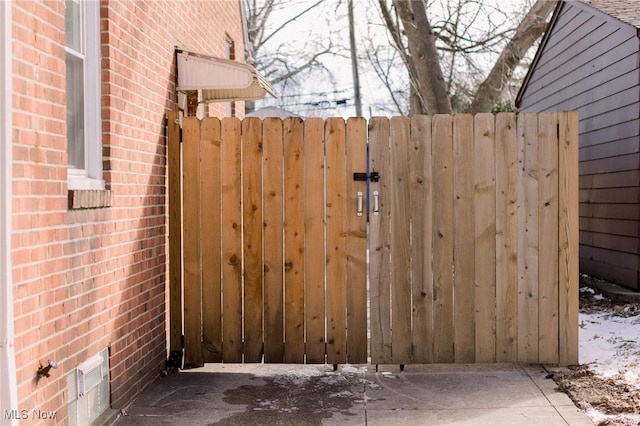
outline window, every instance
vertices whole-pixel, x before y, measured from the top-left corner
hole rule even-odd
[[[66,69],[67,123],[68,177],[69,189],[104,189],[104,182],[102,178],[102,151],[100,110],[101,106],[100,49],[100,21],[99,0],[65,0]]]
[[[95,355],[79,365],[66,375],[67,381],[68,407],[69,425],[86,425],[95,422],[95,424],[103,424],[106,422],[100,421],[96,421],[100,416],[106,413],[110,406],[109,402],[110,398],[108,349],[104,349],[99,354]]]

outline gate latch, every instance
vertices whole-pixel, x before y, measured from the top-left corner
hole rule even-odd
[[[380,178],[379,173],[374,171],[368,174],[365,172],[357,172],[353,173],[353,180],[356,181],[367,181],[369,180],[373,182],[378,182]]]

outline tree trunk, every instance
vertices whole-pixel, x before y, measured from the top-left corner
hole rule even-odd
[[[348,9],[350,44],[350,50],[352,70],[354,89],[354,96],[355,112],[357,117],[362,117],[362,106],[360,88],[360,83],[356,45],[355,34],[355,25],[353,5],[353,0],[348,0]]]
[[[547,24],[547,18],[556,6],[557,0],[537,0],[516,29],[515,35],[507,44],[487,77],[478,88],[471,106],[471,113],[489,112],[500,98],[505,87],[508,83],[515,69],[531,46],[545,31]]]
[[[422,0],[393,0],[394,6],[402,23],[407,40],[408,50],[408,67],[412,86],[420,102],[420,111],[412,111],[412,113],[431,114],[452,114],[451,106],[435,43],[435,38],[430,24],[427,18],[425,7]]]
[[[423,114],[421,106],[420,98],[417,93],[413,86],[414,85],[410,85],[409,90],[409,115],[414,115]]]

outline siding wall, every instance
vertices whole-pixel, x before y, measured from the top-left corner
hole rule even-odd
[[[640,289],[638,280],[640,260],[640,153],[640,98],[639,39],[635,28],[577,2],[567,2],[563,6],[521,96],[520,109],[524,111],[567,110],[578,110],[580,122],[580,272],[607,279],[633,289]]]
[[[166,357],[166,290],[167,248],[166,145],[164,135],[165,110],[175,108],[175,46],[211,55],[225,56],[225,37],[227,33],[236,43],[236,52],[241,56],[243,41],[239,0],[199,2],[169,1],[101,1],[103,165],[108,191],[97,194],[109,207],[69,209],[67,182],[64,1],[14,1],[13,6],[13,227],[12,240],[17,374],[20,410],[56,411],[56,424],[67,423],[67,373],[105,347],[110,347],[111,400],[114,408],[124,407],[158,375]],[[48,379],[34,380],[39,363],[46,364],[48,358],[56,360],[59,366]],[[77,193],[80,204],[91,203],[92,193]],[[212,110],[220,117],[226,109],[220,104]]]

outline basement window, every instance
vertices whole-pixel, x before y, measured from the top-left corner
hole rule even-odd
[[[89,425],[106,412],[109,407],[109,396],[110,398],[109,380],[108,349],[104,349],[98,354],[90,358],[79,365],[67,375],[69,425]]]

